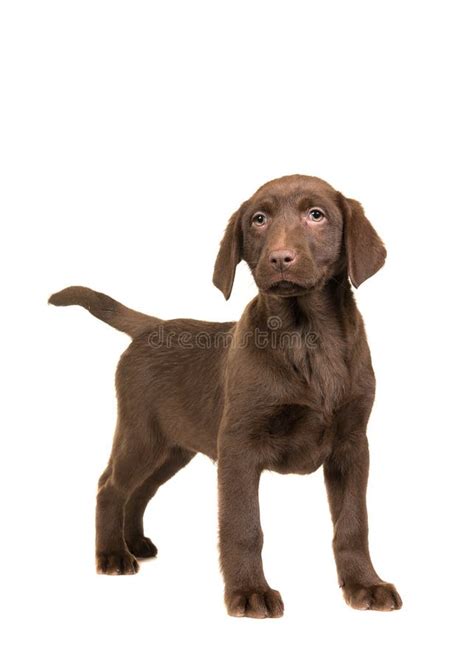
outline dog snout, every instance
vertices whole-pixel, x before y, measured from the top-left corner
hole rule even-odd
[[[282,272],[286,270],[295,263],[297,257],[296,252],[288,249],[281,249],[270,252],[269,257],[269,261],[272,267],[275,271]]]

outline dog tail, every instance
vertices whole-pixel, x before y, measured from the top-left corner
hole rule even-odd
[[[54,294],[49,298],[48,303],[58,306],[80,305],[85,308],[94,316],[133,338],[148,330],[153,328],[161,321],[157,318],[146,315],[130,309],[104,294],[82,286],[71,286]]]

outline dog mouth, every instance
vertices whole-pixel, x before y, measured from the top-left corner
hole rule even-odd
[[[271,284],[268,288],[264,289],[266,293],[271,294],[282,296],[294,296],[305,293],[311,290],[311,286],[301,285],[303,284],[287,279],[281,279]]]

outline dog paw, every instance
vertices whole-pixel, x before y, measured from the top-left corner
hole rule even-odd
[[[381,583],[372,585],[350,584],[350,583],[342,587],[345,600],[349,606],[356,609],[363,610],[369,610],[388,611],[397,610],[402,607],[402,600],[394,585],[387,583]]]
[[[97,553],[96,558],[96,566],[98,574],[117,575],[131,575],[137,573],[139,569],[138,563],[135,557],[125,550],[121,551],[106,553]]]
[[[284,611],[284,605],[280,593],[272,589],[269,588],[265,589],[251,589],[243,591],[232,591],[226,599],[227,610],[229,615],[237,617],[266,618],[277,618],[282,616]]]
[[[144,536],[129,542],[127,539],[127,545],[129,550],[135,557],[141,559],[155,557],[158,552],[157,548],[151,540],[147,537]]]

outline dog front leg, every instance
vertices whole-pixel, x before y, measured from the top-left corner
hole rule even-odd
[[[219,444],[218,473],[220,555],[225,585],[225,600],[228,612],[231,616],[260,618],[269,617],[280,617],[283,613],[283,603],[279,592],[270,588],[264,576],[261,554],[263,543],[263,534],[260,523],[258,492],[260,471],[248,452],[241,448],[233,449],[226,439]]]
[[[369,455],[367,439],[364,433],[353,436],[350,442],[346,445],[344,454],[331,456],[324,464],[324,475],[334,527],[333,546],[339,580],[346,601],[351,607],[359,609],[388,610],[399,609],[402,604],[401,598],[393,585],[382,581],[373,567],[369,553],[368,534],[368,521],[366,503],[366,493],[369,464]]]

